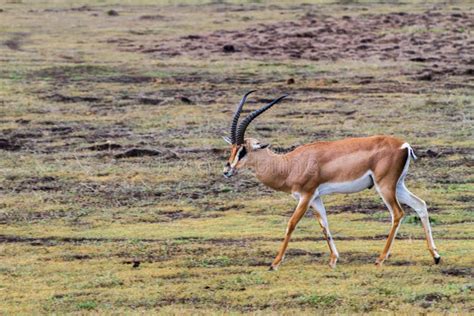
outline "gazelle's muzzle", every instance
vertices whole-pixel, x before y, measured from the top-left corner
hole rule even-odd
[[[229,163],[227,163],[223,170],[223,173],[224,177],[229,178],[235,174],[237,173],[237,171],[234,167],[233,169]]]

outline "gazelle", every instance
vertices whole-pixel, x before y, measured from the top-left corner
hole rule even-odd
[[[406,204],[414,209],[420,218],[425,232],[428,248],[437,265],[441,258],[437,251],[433,240],[426,203],[407,189],[404,183],[411,158],[416,159],[414,152],[409,144],[391,136],[377,136],[358,138],[349,138],[341,140],[315,142],[301,146],[286,154],[277,154],[268,149],[268,145],[251,138],[244,138],[246,129],[254,119],[287,96],[287,94],[252,112],[238,125],[240,114],[247,97],[253,91],[249,91],[241,100],[233,116],[230,137],[223,137],[231,146],[231,153],[223,172],[226,178],[233,176],[241,168],[251,168],[263,184],[276,190],[290,193],[298,200],[298,204],[289,221],[283,242],[276,257],[271,265],[270,270],[277,270],[284,256],[291,235],[297,224],[311,205],[314,210],[330,250],[330,266],[334,269],[339,255],[330,232],[325,208],[321,196],[336,193],[352,193],[375,187],[391,214],[392,224],[386,243],[375,264],[379,266],[386,260],[404,214],[400,203]]]

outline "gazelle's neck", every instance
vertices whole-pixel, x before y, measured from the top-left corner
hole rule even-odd
[[[262,149],[264,150],[253,151],[249,156],[248,166],[254,170],[257,178],[265,185],[274,189],[284,191],[289,191],[285,184],[289,173],[288,162],[284,155],[277,154],[268,149]]]

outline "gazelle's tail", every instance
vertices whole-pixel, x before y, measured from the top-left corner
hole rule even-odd
[[[414,161],[418,159],[414,152],[414,151],[411,146],[407,143],[404,143],[400,148],[402,149],[407,148],[408,150],[409,157],[411,157]]]

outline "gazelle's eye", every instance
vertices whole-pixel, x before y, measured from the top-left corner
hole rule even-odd
[[[247,153],[246,149],[245,147],[241,147],[243,148],[239,151],[238,156],[238,160],[241,160]]]

